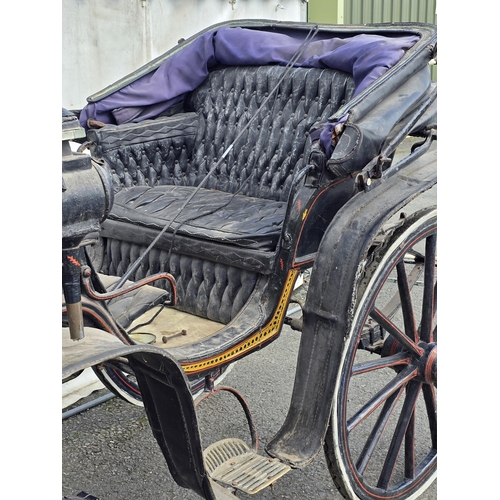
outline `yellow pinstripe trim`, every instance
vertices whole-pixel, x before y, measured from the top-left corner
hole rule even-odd
[[[286,312],[287,305],[292,291],[296,276],[299,271],[291,269],[288,274],[278,305],[270,322],[249,338],[218,356],[213,357],[194,363],[181,363],[182,367],[186,373],[194,373],[229,362],[240,357],[245,352],[256,348],[262,343],[270,339],[279,333],[283,318]]]

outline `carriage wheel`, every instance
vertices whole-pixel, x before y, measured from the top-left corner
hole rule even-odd
[[[93,367],[94,373],[107,389],[124,400],[136,406],[144,406],[141,393],[137,381],[135,374],[128,364],[116,360],[112,360],[105,363]],[[205,384],[205,375],[188,381],[193,397],[197,397],[203,391]],[[210,375],[214,382],[214,386],[217,386],[226,376],[235,363],[231,365],[226,365],[215,370]]]
[[[127,365],[119,361],[111,361],[93,367],[94,373],[107,389],[124,400],[136,406],[143,406],[142,396],[133,370]]]
[[[418,497],[433,481],[437,474],[437,320],[436,312],[437,272],[436,244],[437,232],[436,210],[432,208],[420,211],[407,218],[402,226],[396,230],[389,240],[373,252],[360,280],[352,324],[339,358],[341,364],[336,383],[331,419],[325,440],[325,452],[329,469],[335,483],[344,497],[351,499],[391,499],[400,500]]]

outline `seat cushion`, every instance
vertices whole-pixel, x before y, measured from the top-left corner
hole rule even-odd
[[[272,251],[276,248],[286,211],[286,202],[275,201],[240,195],[234,195],[220,191],[201,188],[177,217],[178,212],[183,206],[188,198],[194,191],[194,187],[161,185],[153,187],[140,186],[124,189],[116,193],[113,207],[109,219],[151,229],[161,230],[170,223],[169,233],[177,229],[177,234],[194,238],[234,245],[250,249]]]

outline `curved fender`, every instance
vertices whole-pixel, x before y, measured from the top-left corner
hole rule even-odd
[[[182,487],[191,489],[206,500],[221,500],[235,497],[210,479],[205,469],[194,404],[187,379],[181,366],[169,353],[162,349],[153,346],[142,344],[128,346],[113,336],[104,331],[92,328],[85,328],[85,337],[77,342],[70,340],[69,330],[63,327],[63,366],[62,375],[64,379],[79,371],[106,361],[118,358],[127,358],[136,375],[151,428],[165,458],[173,478]]]
[[[362,271],[367,252],[383,224],[394,214],[418,195],[430,188],[437,182],[436,150],[423,155],[391,176],[378,181],[378,186],[367,192],[361,192],[351,199],[338,213],[326,231],[319,248],[312,272],[304,310],[303,327],[291,403],[288,414],[281,429],[265,448],[268,454],[281,460],[293,467],[303,467],[311,462],[321,449],[328,424],[333,400],[334,385],[338,372],[336,353],[340,352],[352,317],[356,296],[355,284],[357,275]]]

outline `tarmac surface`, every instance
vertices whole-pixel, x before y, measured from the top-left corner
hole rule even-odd
[[[144,409],[114,398],[95,407],[63,420],[62,425],[62,495],[72,496],[84,491],[102,500],[196,500],[200,498],[195,493],[180,487],[173,480],[160,450],[151,432]],[[264,454],[264,446],[280,429],[288,410],[293,385],[300,334],[285,326],[280,337],[266,348],[237,362],[222,382],[243,394],[251,410],[259,434],[259,453]],[[303,500],[342,500],[331,479],[323,453],[320,453],[312,463],[303,470],[293,470],[278,481],[273,488],[267,488],[252,496],[238,492],[239,499],[270,500],[284,499]],[[249,442],[249,432],[244,414],[236,400],[230,394],[220,393],[202,402],[197,411],[204,447],[224,437],[238,437]],[[433,188],[413,203],[415,208],[436,203],[437,190]],[[425,500],[437,500],[437,480],[418,498]],[[74,407],[108,393],[103,389],[76,403]],[[306,283],[297,293],[306,293],[308,277],[306,273]]]

